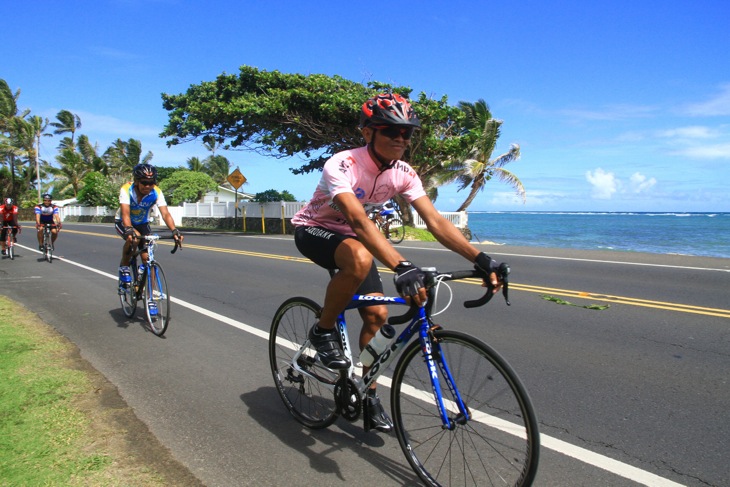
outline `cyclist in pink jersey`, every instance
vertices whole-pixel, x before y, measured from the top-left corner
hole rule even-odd
[[[394,281],[396,288],[401,295],[421,305],[426,299],[422,271],[406,259],[390,244],[367,215],[374,209],[381,206],[396,194],[403,195],[426,223],[428,229],[442,245],[464,257],[488,274],[496,293],[501,286],[495,272],[496,262],[470,244],[463,234],[439,213],[425,193],[419,177],[407,163],[401,160],[409,144],[413,131],[421,126],[409,102],[399,94],[379,94],[362,104],[360,127],[366,146],[337,153],[325,163],[322,177],[309,203],[296,214],[292,221],[295,226],[295,243],[302,254],[324,268],[338,270],[328,285],[319,322],[312,327],[309,337],[325,366],[335,369],[344,369],[350,366],[334,328],[337,317],[346,307],[355,293],[383,296],[383,286],[373,257],[395,272]],[[363,322],[358,344],[362,350],[387,319],[387,306],[371,306],[359,309]],[[373,388],[368,393],[366,401],[372,428],[385,432],[392,431],[392,421],[385,412]]]

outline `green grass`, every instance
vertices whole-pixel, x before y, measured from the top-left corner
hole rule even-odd
[[[100,445],[95,445],[95,438],[88,418],[85,413],[74,406],[74,399],[82,394],[93,392],[92,383],[84,373],[69,367],[68,352],[70,346],[60,337],[54,334],[32,314],[7,298],[0,296],[0,486],[91,485],[145,485],[142,478],[119,478],[117,471],[110,469],[113,459]]]
[[[408,226],[406,227],[405,238],[407,240],[412,240],[432,242],[437,242],[436,238],[427,230]]]

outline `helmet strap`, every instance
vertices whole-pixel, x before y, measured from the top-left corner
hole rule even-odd
[[[372,137],[370,141],[367,145],[372,154],[374,155],[382,167],[381,171],[391,169],[394,165],[396,161],[394,160],[390,160],[382,156],[376,151],[374,141],[378,130],[373,129],[373,133]]]

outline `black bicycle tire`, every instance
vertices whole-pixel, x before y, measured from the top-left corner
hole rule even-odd
[[[529,395],[512,368],[495,350],[472,336],[455,331],[437,330],[433,335],[446,355],[455,383],[472,414],[485,413],[482,420],[469,420],[466,425],[455,422],[452,430],[444,429],[435,403],[412,398],[401,392],[404,384],[426,391],[432,397],[428,368],[424,366],[419,340],[412,342],[403,353],[394,370],[391,397],[395,430],[399,443],[408,461],[421,480],[428,485],[503,485],[530,486],[536,474],[539,461],[539,435],[537,419]],[[506,422],[524,429],[524,439],[484,424],[495,419]],[[468,454],[475,460],[470,462],[465,458],[459,462],[451,450],[452,444],[457,453]],[[475,357],[460,355],[457,360],[455,346],[472,351]],[[481,370],[470,359],[485,359]],[[409,430],[406,424],[417,423],[418,427]],[[446,389],[443,393],[445,400],[452,395]],[[487,395],[481,401],[475,396],[480,393]],[[480,434],[480,430],[488,432],[488,436]],[[447,475],[459,478],[442,479]],[[434,355],[440,353],[434,345]],[[503,448],[508,450],[503,454],[498,451]],[[465,375],[461,377],[461,365]],[[429,430],[429,419],[433,423]],[[515,477],[513,482],[508,474]],[[443,389],[446,383],[441,380]],[[411,380],[419,385],[413,386]]]
[[[8,247],[7,245],[7,253],[11,260],[14,260],[15,254],[14,249],[14,245],[11,241],[11,243]]]
[[[127,318],[133,318],[136,313],[138,292],[134,287],[137,280],[136,258],[132,258],[130,261],[130,266],[131,282],[128,289],[122,294],[119,295],[121,307],[124,314]],[[125,296],[129,297],[130,300],[129,305],[130,310],[128,311],[125,306]]]
[[[50,263],[52,263],[53,258],[52,251],[51,239],[47,232],[45,230],[44,233],[44,240],[45,256],[46,260]]]
[[[152,286],[146,284],[145,295],[145,311],[148,324],[152,333],[159,337],[164,335],[169,325],[170,315],[170,308],[169,291],[165,275],[161,265],[156,262],[148,264],[147,277],[150,283],[156,283]],[[150,314],[148,304],[156,289],[160,292],[160,296],[165,296],[157,301],[157,316],[155,320]],[[160,305],[164,300],[164,306]],[[162,325],[159,324],[162,317]]]
[[[44,243],[46,251],[46,260],[50,263],[52,263],[53,258],[52,249],[52,242],[51,244],[52,239],[50,235],[48,234],[49,232],[44,231]]]
[[[392,244],[399,244],[404,240],[405,236],[405,226],[402,220],[398,218],[394,218],[387,222],[385,226],[388,238]],[[394,230],[391,230],[391,225],[395,222],[399,222],[401,225],[396,226],[397,230],[395,230],[396,235],[397,236],[393,237]]]
[[[294,297],[285,301],[277,310],[272,321],[269,339],[269,354],[271,371],[278,392],[285,406],[296,420],[310,429],[321,429],[329,426],[339,417],[333,392],[311,377],[300,374],[293,377],[290,367],[284,368],[286,363],[291,363],[297,351],[286,345],[296,344],[300,347],[307,339],[309,330],[321,313],[321,306],[307,297]],[[301,392],[305,387],[310,387],[305,394]],[[281,343],[277,343],[277,337],[281,337]],[[311,370],[314,362],[308,364]]]

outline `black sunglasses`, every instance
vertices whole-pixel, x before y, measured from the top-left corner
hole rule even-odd
[[[141,185],[146,186],[151,186],[155,184],[155,181],[153,180],[140,180],[137,182]]]
[[[413,127],[409,127],[403,128],[395,126],[383,126],[379,127],[375,127],[377,130],[390,139],[394,139],[400,136],[405,140],[409,140],[412,136],[414,129]]]

